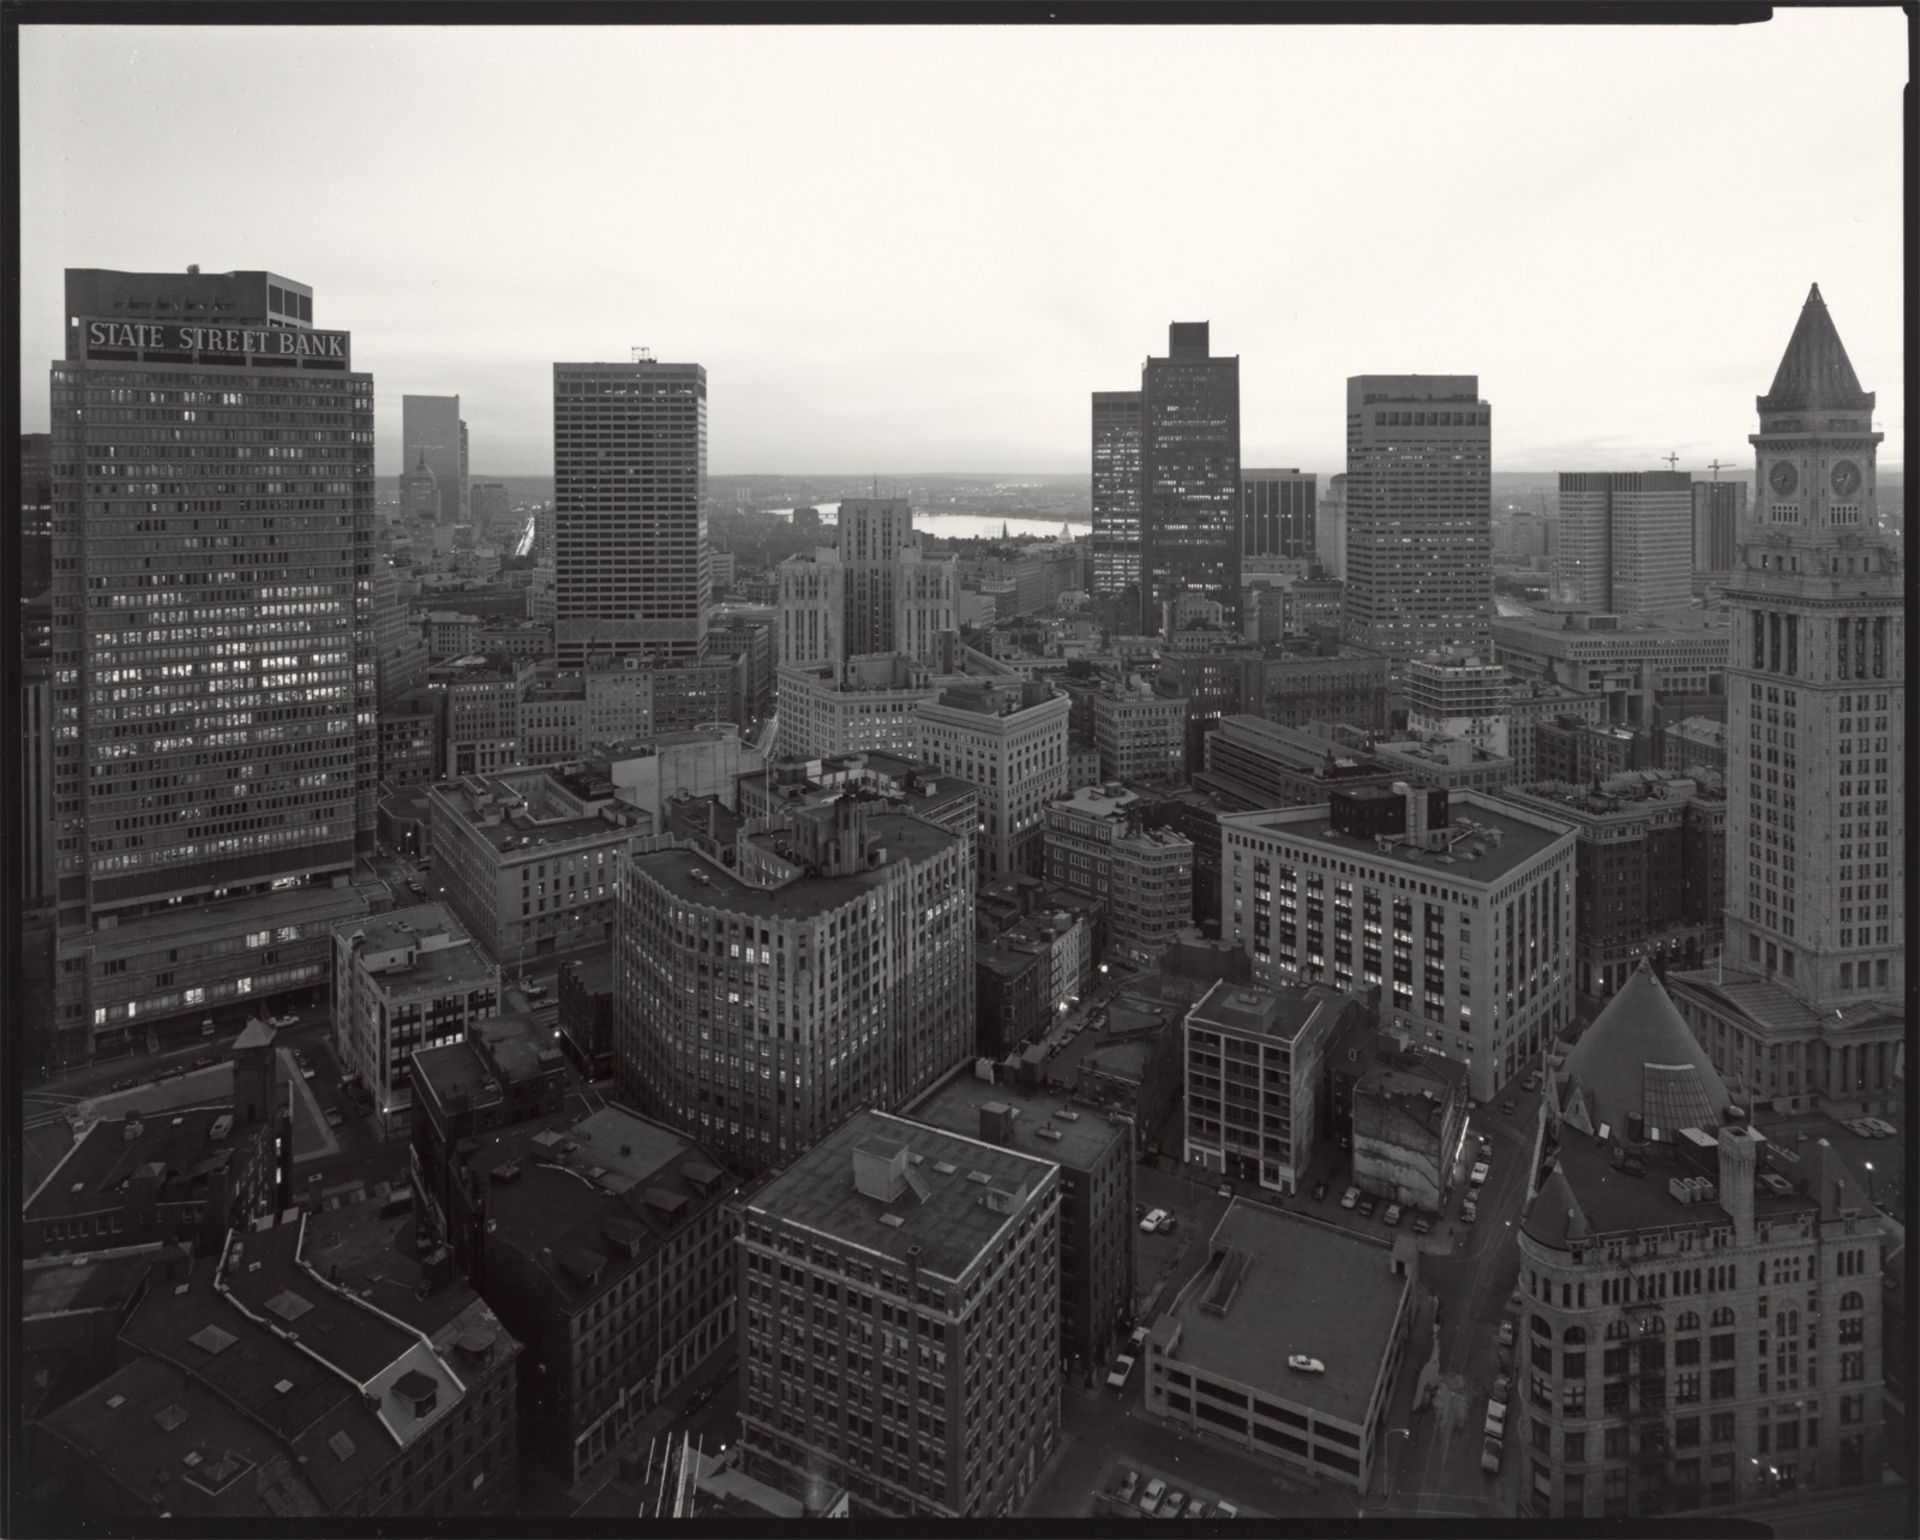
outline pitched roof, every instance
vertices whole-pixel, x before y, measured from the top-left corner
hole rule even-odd
[[[1584,1239],[1591,1231],[1584,1211],[1560,1167],[1556,1164],[1538,1190],[1522,1217],[1521,1230],[1536,1242],[1557,1250],[1569,1250],[1569,1243]]]
[[[1812,286],[1768,393],[1757,400],[1760,413],[1827,408],[1872,409],[1874,394],[1863,391],[1816,284]]]
[[[1645,959],[1568,1053],[1560,1072],[1567,1087],[1559,1100],[1568,1121],[1596,1137],[1604,1124],[1624,1139],[1629,1115],[1638,1113],[1647,1127],[1664,1133],[1690,1126],[1716,1130],[1731,1099],[1722,1079]]]

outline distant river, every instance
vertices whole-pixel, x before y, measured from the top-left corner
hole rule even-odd
[[[1060,536],[1063,521],[1028,517],[1003,518],[976,514],[945,514],[935,510],[915,508],[913,515],[915,529],[946,539],[961,539],[999,536],[1003,525],[1012,536],[1030,537]],[[814,504],[819,510],[824,523],[836,523],[839,505],[836,501]],[[1090,533],[1090,522],[1067,520],[1065,526],[1073,537]],[[793,511],[790,507],[767,510],[775,516],[790,519]]]

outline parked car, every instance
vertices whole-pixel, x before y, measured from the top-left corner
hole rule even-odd
[[[1516,1102],[1511,1098],[1506,1098],[1500,1104],[1500,1110],[1503,1115],[1512,1115],[1516,1109]]]
[[[1182,1489],[1172,1489],[1161,1506],[1161,1517],[1174,1518],[1179,1517],[1187,1500],[1187,1496]]]
[[[1166,1491],[1166,1483],[1163,1478],[1155,1477],[1150,1480],[1138,1498],[1138,1504],[1143,1511],[1150,1515],[1154,1513]]]
[[[1492,1399],[1505,1404],[1509,1399],[1511,1384],[1511,1377],[1506,1374],[1502,1374],[1497,1377],[1492,1394]]]
[[[1503,1440],[1489,1436],[1484,1438],[1481,1460],[1481,1469],[1488,1474],[1497,1474],[1500,1467],[1503,1445]]]
[[[1470,1195],[1464,1201],[1461,1208],[1460,1215],[1462,1222],[1469,1225],[1475,1224],[1477,1217],[1477,1200]]]
[[[1413,1230],[1418,1235],[1425,1235],[1429,1233],[1432,1227],[1432,1220],[1425,1212],[1417,1212],[1413,1221]]]
[[[1873,1132],[1878,1137],[1895,1137],[1898,1131],[1891,1123],[1877,1117],[1869,1117],[1862,1120]]]
[[[1523,1296],[1519,1288],[1515,1287],[1508,1296],[1507,1304],[1508,1310],[1516,1312],[1521,1308],[1523,1301]]]
[[[1107,1377],[1108,1386],[1116,1390],[1123,1389],[1137,1360],[1133,1356],[1124,1354],[1117,1358],[1114,1367]]]
[[[1320,1180],[1315,1185],[1312,1191],[1312,1198],[1316,1203],[1324,1200],[1328,1191],[1328,1183],[1324,1180]]]
[[[1527,1076],[1524,1083],[1525,1090],[1530,1093],[1537,1091],[1541,1083],[1541,1074],[1537,1071],[1531,1071]]]
[[[1364,1218],[1371,1218],[1378,1207],[1378,1201],[1372,1194],[1363,1194],[1359,1200],[1357,1207],[1359,1214]]]
[[[1389,1205],[1383,1217],[1386,1225],[1390,1227],[1397,1227],[1401,1222],[1403,1211],[1401,1205],[1397,1203]]]
[[[1472,1186],[1479,1187],[1488,1179],[1490,1172],[1490,1167],[1487,1161],[1483,1160],[1475,1163],[1470,1174],[1470,1182]]]
[[[1238,1515],[1237,1506],[1225,1501],[1220,1501],[1215,1506],[1213,1516],[1217,1519],[1236,1519]]]
[[[327,1108],[324,1114],[324,1120],[329,1127],[337,1128],[342,1126],[344,1122],[344,1116],[338,1107]]]
[[[1161,1222],[1167,1215],[1164,1209],[1154,1208],[1147,1213],[1145,1217],[1140,1220],[1139,1225],[1140,1231],[1152,1233],[1158,1230]]]
[[[1138,1489],[1140,1478],[1138,1471],[1125,1469],[1117,1493],[1117,1499],[1122,1503],[1131,1503]]]
[[[1217,1196],[1230,1199],[1234,1196],[1234,1189],[1230,1183],[1222,1183],[1216,1190]]]
[[[531,984],[524,987],[523,992],[528,999],[537,1000],[545,997],[550,991],[546,986],[539,984]]]
[[[1196,1495],[1189,1499],[1186,1505],[1183,1517],[1191,1519],[1202,1519],[1208,1517],[1208,1506],[1204,1499]]]
[[[1507,1318],[1502,1321],[1499,1331],[1498,1341],[1501,1346],[1511,1347],[1515,1341],[1514,1323],[1512,1318]]]
[[[1360,1190],[1355,1186],[1350,1186],[1343,1195],[1340,1201],[1340,1206],[1344,1209],[1351,1210],[1355,1208],[1360,1196]]]
[[[1170,1212],[1163,1212],[1157,1227],[1159,1233],[1165,1234],[1172,1233],[1177,1224],[1177,1216]]]
[[[1325,1366],[1323,1362],[1307,1355],[1296,1354],[1288,1356],[1288,1367],[1299,1372],[1318,1374],[1325,1373]]]
[[[1505,1407],[1489,1403],[1483,1427],[1484,1433],[1488,1436],[1504,1439],[1505,1415]]]

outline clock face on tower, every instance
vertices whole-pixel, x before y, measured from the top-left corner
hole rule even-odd
[[[1797,470],[1791,462],[1776,461],[1769,474],[1769,484],[1774,493],[1783,496],[1790,495],[1797,488],[1799,479]]]
[[[1857,465],[1847,460],[1842,460],[1833,468],[1830,480],[1834,493],[1841,497],[1850,497],[1857,491],[1861,482],[1861,474]]]

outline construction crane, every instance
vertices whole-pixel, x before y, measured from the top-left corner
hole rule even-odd
[[[1669,464],[1670,472],[1674,470],[1677,466],[1678,457],[1677,452],[1671,452],[1667,457],[1658,457],[1663,459]]]
[[[1718,472],[1723,469],[1734,468],[1736,462],[1721,462],[1716,459],[1709,464],[1709,469],[1714,473],[1713,478],[1717,483],[1718,477]]]

